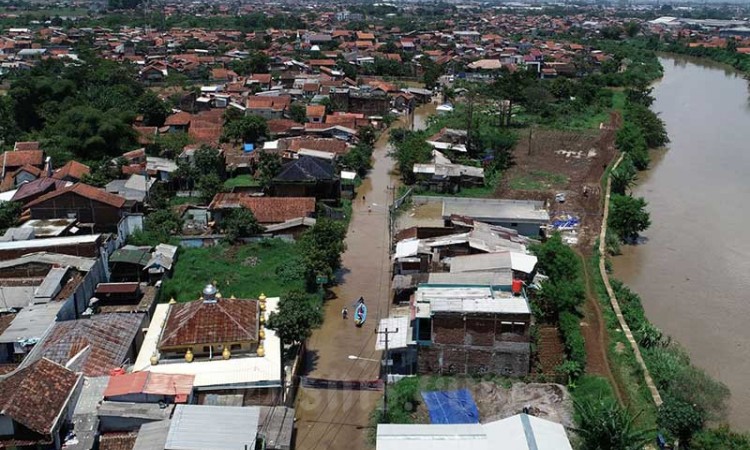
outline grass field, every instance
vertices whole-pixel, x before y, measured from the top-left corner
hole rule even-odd
[[[562,174],[552,173],[539,170],[532,170],[527,174],[518,176],[510,180],[509,185],[511,189],[518,190],[546,190],[551,188],[562,187],[568,182],[568,177]]]
[[[191,196],[193,197],[182,197],[172,196],[169,202],[171,206],[177,206],[185,204],[201,205],[202,201],[199,197]]]
[[[181,302],[197,300],[204,286],[215,279],[218,283],[219,291],[226,297],[233,296],[240,298],[257,298],[262,292],[270,297],[279,296],[293,289],[304,290],[304,276],[301,263],[296,255],[296,244],[278,239],[268,239],[259,242],[240,246],[221,246],[202,248],[181,248],[175,268],[173,277],[164,283],[162,299],[167,300],[172,297]]]
[[[227,179],[224,183],[224,187],[228,189],[239,187],[260,187],[260,182],[248,174],[243,174]]]

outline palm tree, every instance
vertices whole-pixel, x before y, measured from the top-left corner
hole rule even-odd
[[[604,400],[600,398],[596,400],[591,400],[583,402],[575,402],[575,407],[579,420],[579,426],[576,430],[581,440],[581,450],[641,450],[652,438],[653,430],[638,430],[635,426],[635,422],[640,413],[633,416],[626,410],[613,400]]]

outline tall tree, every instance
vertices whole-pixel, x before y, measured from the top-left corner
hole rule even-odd
[[[281,297],[277,312],[273,312],[269,315],[268,328],[276,331],[284,344],[289,345],[302,342],[310,336],[313,329],[317,327],[322,323],[323,317],[323,312],[318,302],[300,291],[292,291]]]
[[[259,116],[245,116],[232,120],[225,124],[222,139],[225,142],[248,143],[257,143],[260,139],[268,136],[268,126],[266,120]]]
[[[259,224],[253,212],[249,209],[243,207],[232,210],[223,221],[222,228],[226,234],[228,240],[232,242],[237,241],[239,238],[255,236],[262,232],[264,228]]]
[[[332,280],[336,271],[341,267],[341,255],[346,247],[344,240],[346,233],[346,229],[343,223],[324,218],[319,218],[314,226],[305,232],[299,240],[300,252],[308,272],[308,281],[313,280],[318,274]]]
[[[277,153],[273,153],[264,151],[260,151],[258,164],[257,177],[265,189],[269,188],[272,180],[279,174],[282,168],[282,157]]]
[[[608,224],[618,235],[623,241],[628,242],[632,241],[638,237],[639,233],[647,229],[650,225],[650,215],[646,209],[647,203],[643,197],[636,198],[629,196],[616,194],[611,196],[611,203]]]
[[[143,115],[143,121],[145,125],[152,126],[161,127],[165,121],[170,112],[170,110],[166,103],[159,98],[153,91],[148,90],[138,99],[137,106],[138,113]]]

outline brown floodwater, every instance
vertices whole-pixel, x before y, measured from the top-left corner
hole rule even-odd
[[[375,145],[372,169],[359,188],[352,205],[353,213],[346,239],[347,248],[342,257],[342,270],[333,291],[335,297],[325,302],[324,311],[325,317],[323,325],[314,331],[307,344],[308,354],[304,372],[310,377],[340,380],[373,380],[379,377],[381,355],[375,348],[376,336],[374,332],[379,319],[389,316],[390,296],[390,245],[388,208],[396,191],[398,179],[392,172],[394,162],[388,155],[388,133],[383,133]],[[297,427],[296,448],[301,450],[330,449],[347,450],[365,448],[367,434],[370,430],[370,417],[383,392],[311,389],[301,388],[297,397],[296,410]],[[417,108],[413,117],[401,117],[394,127],[411,127],[412,120],[414,129],[424,129],[428,118],[435,110],[435,105],[428,104]],[[353,324],[354,304],[360,296],[364,297],[368,310],[367,322],[360,329]],[[343,321],[341,314],[343,307],[348,307],[350,318]]]
[[[643,234],[647,241],[641,245],[624,248],[624,255],[614,258],[614,274],[641,295],[647,315],[652,322],[684,346],[695,364],[726,384],[731,390],[729,420],[732,426],[745,431],[750,430],[750,329],[746,322],[750,315],[750,240],[744,238],[745,227],[750,221],[750,182],[746,176],[750,171],[750,106],[748,84],[737,72],[726,67],[682,57],[663,57],[664,78],[654,86],[654,108],[665,122],[671,141],[667,150],[655,153],[651,171],[642,174],[633,194],[647,198],[652,221],[651,228]]]

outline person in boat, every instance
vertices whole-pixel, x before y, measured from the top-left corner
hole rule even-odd
[[[364,299],[362,296],[358,299],[358,303],[364,303]]]
[[[347,319],[348,315],[348,310],[345,306],[342,310],[342,317],[345,321]]]

